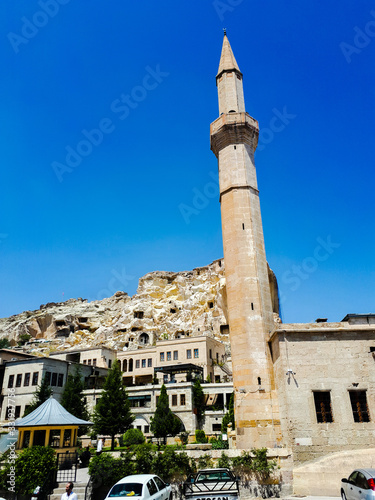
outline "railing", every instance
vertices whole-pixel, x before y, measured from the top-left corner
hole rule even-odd
[[[86,486],[85,491],[85,500],[91,500],[93,492],[93,484],[90,476],[90,478]]]
[[[61,482],[75,482],[76,480],[77,469],[78,461],[78,453],[74,452],[67,452],[65,453],[59,453],[57,456],[57,462],[58,468],[56,476],[56,482],[60,483]]]

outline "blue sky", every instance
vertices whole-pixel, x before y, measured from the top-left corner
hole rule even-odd
[[[374,165],[373,154],[375,123],[375,5],[368,0],[317,3],[298,0],[261,2],[238,0],[138,2],[83,0],[3,0],[0,7],[0,57],[2,62],[0,143],[1,173],[0,224],[0,317],[38,308],[40,304],[77,297],[95,300],[122,290],[135,294],[139,277],[155,270],[182,271],[205,265],[223,256],[217,189],[217,162],[209,146],[209,124],[219,116],[215,80],[225,27],[244,80],[246,110],[260,122],[261,136],[256,158],[267,258],[278,278],[284,322],[308,322],[322,316],[337,322],[348,313],[374,312]]]

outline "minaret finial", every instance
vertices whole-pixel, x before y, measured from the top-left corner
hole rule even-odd
[[[223,28],[224,35],[225,37],[227,33],[227,29],[225,28]]]

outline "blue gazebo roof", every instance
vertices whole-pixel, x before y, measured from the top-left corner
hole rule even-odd
[[[71,414],[57,401],[52,396],[38,407],[26,417],[17,419],[14,424],[15,428],[24,427],[51,426],[83,425],[91,425],[92,422],[80,419]]]

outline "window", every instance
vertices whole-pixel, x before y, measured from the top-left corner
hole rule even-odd
[[[85,360],[87,359],[83,360],[83,364],[87,364],[87,360]]]
[[[138,368],[140,368],[140,360],[136,360],[135,365],[136,370]]]
[[[97,360],[95,357],[93,360],[93,366],[96,366],[97,362]]]
[[[212,349],[209,349],[209,358],[212,359]]]
[[[112,360],[110,359],[108,362],[108,367],[111,368],[112,364]]]
[[[180,397],[180,404],[181,406],[185,406],[186,404],[186,399],[185,394],[181,394]]]
[[[164,384],[168,383],[168,376],[169,375],[165,374],[163,376],[163,382]]]
[[[16,381],[16,387],[21,387],[22,379],[22,374],[17,374]]]
[[[171,351],[168,351],[167,354],[167,361],[171,361]]]
[[[172,395],[172,406],[177,406],[177,395]]]
[[[199,349],[194,349],[194,358],[199,358]]]
[[[15,409],[15,416],[14,414],[15,419],[19,418],[21,413],[21,406],[16,406]]]
[[[165,358],[164,356],[164,352],[161,352],[160,355],[160,361],[163,362],[164,362]]]
[[[149,427],[147,424],[144,428],[144,432],[145,434],[149,433]]]
[[[186,357],[187,359],[191,359],[192,358],[192,354],[191,349],[187,349],[186,353]]]
[[[49,385],[51,380],[51,372],[47,371],[46,370],[45,376],[45,380],[47,385]]]
[[[10,375],[8,381],[8,388],[13,388],[14,384],[14,375]]]
[[[87,362],[88,365],[91,365],[91,359],[88,359]]]
[[[33,372],[32,383],[33,386],[38,385],[39,372]]]
[[[150,357],[147,361],[147,365],[148,367],[152,367],[152,360]]]
[[[56,386],[57,384],[57,373],[52,373],[51,386]]]
[[[220,325],[220,333],[223,334],[229,334],[229,325]]]
[[[58,374],[58,387],[63,387],[63,383],[64,375],[62,374]]]
[[[212,431],[215,432],[221,432],[221,424],[215,423],[213,424],[212,425]]]
[[[332,412],[330,392],[328,391],[324,391],[320,392],[313,392],[317,419],[317,423],[328,423],[333,422],[333,416]]]
[[[173,360],[178,360],[178,351],[174,351],[173,354]]]
[[[146,368],[146,359],[142,359],[142,368]]]
[[[158,404],[159,396],[156,396],[156,406]]]
[[[25,373],[24,380],[24,386],[29,386],[30,382],[30,373],[28,372],[29,373]]]
[[[349,391],[350,398],[352,409],[354,420],[356,422],[369,422],[370,420],[369,411],[367,403],[366,391]]]
[[[150,496],[155,495],[158,491],[158,490],[153,480],[151,478],[147,483],[147,487],[149,491]]]
[[[141,319],[144,317],[144,312],[142,311],[135,311],[134,314],[134,318]]]
[[[156,483],[159,490],[159,491],[163,490],[166,486],[164,482],[157,476],[155,476],[154,479],[155,483]]]

